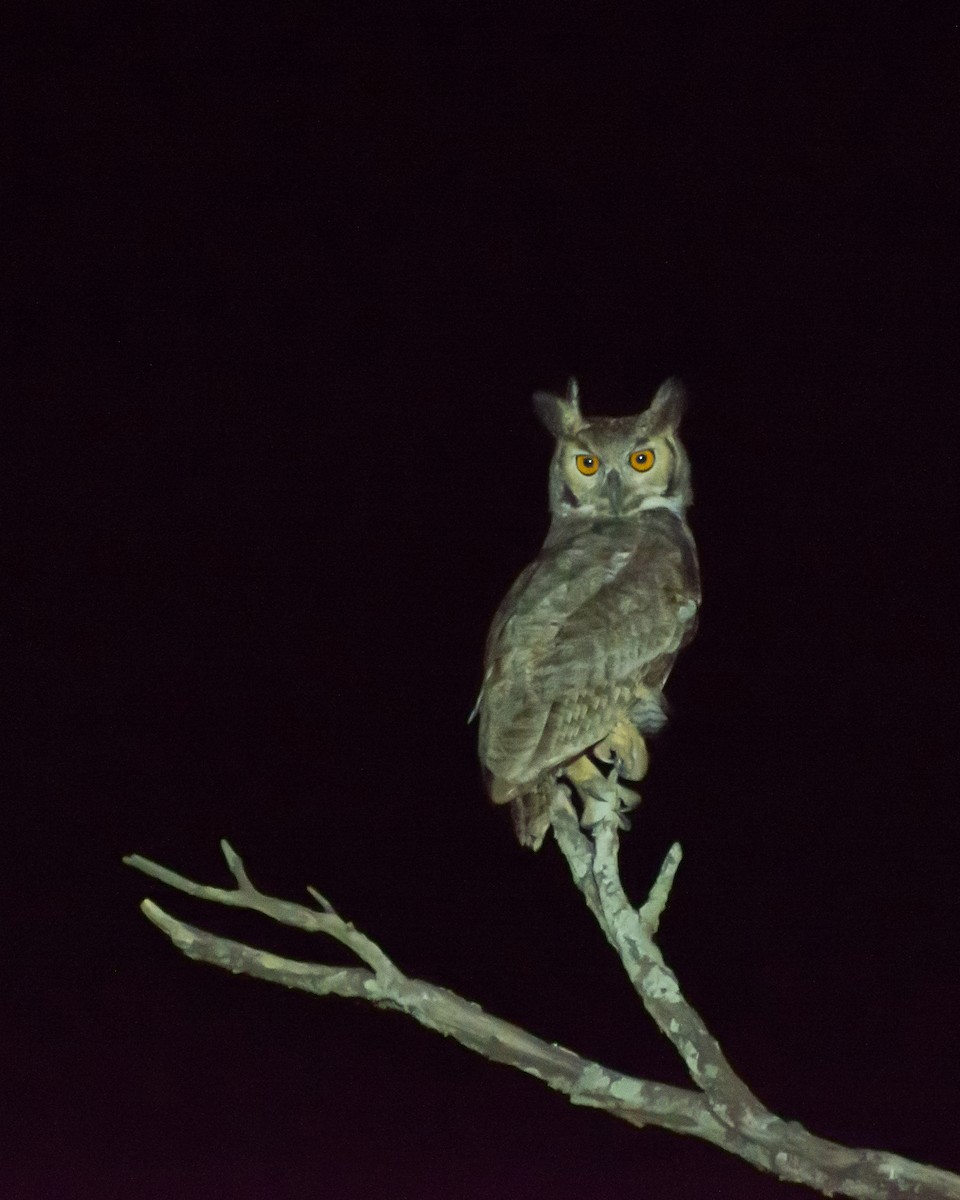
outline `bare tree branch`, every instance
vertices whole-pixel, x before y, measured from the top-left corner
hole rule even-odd
[[[652,936],[667,901],[680,856],[679,845],[672,846],[649,897],[639,913],[632,907],[621,885],[618,866],[619,837],[616,817],[612,812],[594,827],[592,841],[580,833],[576,842],[569,831],[576,818],[571,802],[559,788],[553,810],[561,810],[565,833],[561,846],[575,875],[586,870],[594,882],[603,916],[603,925],[647,1011],[681,1055],[694,1082],[701,1089],[722,1122],[745,1132],[765,1133],[773,1118],[733,1071],[719,1047],[694,1009],[683,999],[676,977],[666,964]]]
[[[637,911],[628,901],[619,879],[616,820],[605,817],[587,838],[580,829],[571,803],[559,795],[551,815],[554,833],[575,880],[651,1016],[678,1049],[697,1088],[689,1090],[623,1075],[494,1017],[453,992],[405,975],[373,941],[343,919],[316,890],[307,889],[323,911],[264,895],[252,884],[238,855],[225,841],[220,844],[237,886],[234,890],[199,884],[136,854],[123,861],[165,884],[198,898],[257,911],[279,922],[336,939],[359,959],[363,966],[341,967],[291,960],[220,937],[177,920],[146,899],[141,910],[188,957],[318,995],[336,995],[364,999],[380,1007],[395,1009],[490,1059],[520,1069],[568,1096],[573,1103],[599,1108],[638,1127],[647,1124],[702,1138],[787,1181],[803,1183],[828,1195],[839,1194],[869,1200],[908,1196],[924,1200],[960,1200],[960,1176],[880,1151],[849,1149],[812,1135],[796,1122],[787,1122],[769,1112],[737,1076],[698,1014],[685,1000],[654,939],[681,856],[679,845],[671,847],[645,904]]]

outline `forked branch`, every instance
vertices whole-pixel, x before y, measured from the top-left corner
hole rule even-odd
[[[281,923],[334,938],[353,953],[361,965],[342,967],[292,960],[221,937],[179,921],[148,900],[142,902],[143,913],[188,957],[319,995],[350,996],[402,1012],[489,1059],[518,1068],[568,1096],[572,1102],[604,1110],[638,1127],[647,1124],[702,1138],[783,1179],[808,1185],[828,1195],[838,1194],[861,1198],[913,1197],[960,1200],[960,1176],[880,1151],[849,1149],[817,1137],[769,1112],[739,1079],[695,1010],[688,1004],[654,940],[680,859],[680,847],[672,847],[645,904],[637,911],[627,899],[619,879],[617,827],[613,819],[601,821],[589,838],[580,830],[572,804],[558,796],[552,815],[554,835],[590,908],[620,958],[647,1011],[681,1054],[696,1088],[685,1089],[624,1075],[503,1021],[451,991],[405,975],[373,941],[339,916],[318,891],[308,889],[319,909],[267,896],[252,884],[237,853],[224,841],[220,844],[237,887],[229,889],[199,884],[136,854],[123,861],[159,881],[195,897],[227,905],[255,910]]]

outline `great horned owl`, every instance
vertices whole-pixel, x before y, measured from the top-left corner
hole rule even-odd
[[[479,751],[492,801],[512,804],[515,829],[521,843],[538,849],[549,826],[549,807],[561,779],[581,797],[584,826],[594,824],[606,803],[621,814],[639,801],[637,793],[619,781],[643,779],[649,762],[645,739],[667,720],[662,690],[678,652],[694,634],[700,597],[697,554],[685,513],[692,500],[688,459],[677,433],[684,402],[683,387],[675,380],[662,384],[645,413],[621,418],[582,417],[577,382],[571,379],[565,398],[542,392],[533,396],[536,411],[557,442],[550,472],[549,497],[552,520],[543,549],[513,584],[495,615],[486,644],[484,679],[475,712],[479,712]],[[616,764],[606,774],[599,764]]]

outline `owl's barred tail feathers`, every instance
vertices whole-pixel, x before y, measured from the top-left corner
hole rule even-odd
[[[553,779],[541,782],[530,791],[512,800],[511,806],[514,829],[520,843],[538,851],[550,826],[550,811],[557,784]]]

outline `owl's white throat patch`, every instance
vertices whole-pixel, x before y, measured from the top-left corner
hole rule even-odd
[[[678,516],[683,517],[685,507],[679,496],[650,496],[643,499],[639,507],[640,511],[644,511],[659,508],[666,508]]]

